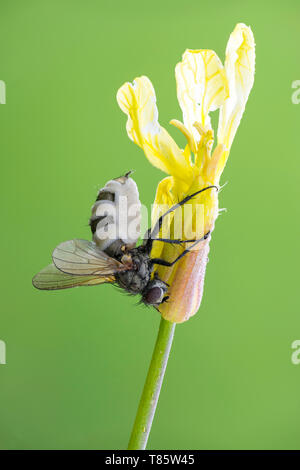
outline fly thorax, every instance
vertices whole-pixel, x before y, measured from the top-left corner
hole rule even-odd
[[[137,185],[130,176],[125,176],[109,181],[99,192],[95,203],[92,208],[92,214],[90,220],[90,225],[94,241],[102,251],[106,251],[117,240],[121,241],[121,245],[135,246],[140,235],[141,205]]]
[[[131,293],[142,293],[142,292],[150,281],[151,271],[148,257],[143,255],[133,253],[132,255],[133,269],[129,271],[122,273],[116,274],[116,278],[121,287],[122,287]]]

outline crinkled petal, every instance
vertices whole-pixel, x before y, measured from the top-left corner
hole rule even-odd
[[[227,149],[219,163],[219,173],[223,170],[234,137],[241,120],[249,94],[253,85],[255,69],[255,46],[254,37],[250,27],[241,23],[236,26],[229,39],[226,50],[225,70],[229,86],[229,97],[221,108],[220,111],[218,131],[218,143],[224,145]]]
[[[184,54],[181,62],[177,64],[175,71],[177,86],[177,94],[179,103],[183,113],[184,124],[193,135],[198,142],[200,139],[200,135],[197,129],[192,125],[198,121],[203,127],[207,129],[211,128],[209,112],[215,110],[220,107],[228,96],[228,85],[223,66],[219,58],[215,52],[211,50],[186,50]]]
[[[120,88],[117,94],[117,101],[122,111],[127,114],[128,118],[126,127],[129,138],[142,148],[151,163],[166,173],[174,176],[182,180],[189,180],[191,173],[191,169],[186,160],[182,151],[164,128],[159,125],[158,118],[158,113],[154,88],[150,80],[146,76],[136,78],[132,83],[127,82]]]

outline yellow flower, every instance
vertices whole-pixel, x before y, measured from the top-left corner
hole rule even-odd
[[[137,78],[132,83],[125,83],[117,92],[117,100],[120,107],[128,117],[126,128],[129,138],[142,148],[150,163],[169,175],[158,184],[151,222],[157,220],[161,205],[167,209],[188,195],[211,185],[218,185],[229,154],[233,139],[240,122],[254,80],[255,58],[255,44],[251,28],[239,23],[230,36],[226,50],[225,66],[213,50],[186,50],[175,70],[178,100],[183,113],[183,123],[172,119],[171,124],[178,128],[186,137],[187,143],[185,149],[181,149],[158,121],[158,114],[154,89],[149,79],[144,76]],[[170,284],[169,292],[170,298],[168,302],[161,304],[159,310],[165,319],[178,323],[185,321],[197,312],[201,302],[209,244],[208,238],[200,244],[171,268],[160,266],[156,268],[160,278]],[[218,214],[218,195],[216,189],[209,189],[200,194],[191,201],[191,212],[180,220],[179,224],[184,227],[185,240],[190,239],[186,233],[194,233],[197,239],[212,231]],[[172,262],[184,248],[165,243],[155,242],[152,255]],[[214,148],[214,135],[209,112],[220,109],[216,143]],[[177,210],[168,217],[168,224],[173,236],[178,228]],[[200,206],[203,214],[198,215]],[[187,249],[191,244],[186,244]]]

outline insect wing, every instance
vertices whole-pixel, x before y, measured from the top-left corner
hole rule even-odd
[[[129,270],[132,268],[132,264],[130,260],[128,264],[124,264],[109,256],[98,248],[95,243],[84,240],[75,239],[64,242],[57,246],[53,252],[52,256],[55,266],[61,271],[68,274],[83,276],[88,275],[108,276],[118,272]]]
[[[80,286],[88,286],[100,284],[108,282],[114,282],[115,279],[114,276],[101,277],[97,276],[82,276],[70,275],[62,272],[56,268],[53,263],[42,270],[34,277],[32,281],[34,286],[38,289],[45,290],[54,290],[70,288]]]

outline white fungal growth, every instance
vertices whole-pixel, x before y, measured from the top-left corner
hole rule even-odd
[[[109,181],[99,192],[108,193],[113,196],[113,201],[104,198],[96,201],[92,208],[92,214],[91,221],[97,222],[96,229],[93,234],[93,239],[101,250],[105,250],[116,240],[121,240],[127,245],[134,246],[140,236],[141,206],[138,189],[136,184],[132,178],[126,176]]]

